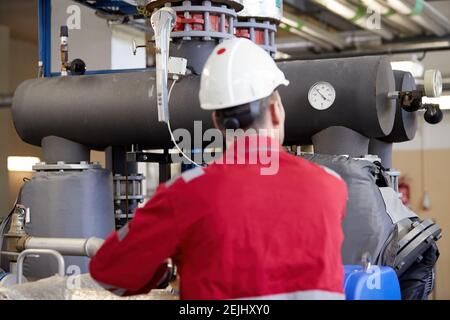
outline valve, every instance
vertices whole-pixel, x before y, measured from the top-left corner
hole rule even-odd
[[[84,75],[86,71],[86,65],[84,61],[80,59],[74,59],[70,64],[70,71],[71,75]]]
[[[75,59],[70,62],[68,60],[69,56],[68,33],[68,26],[61,26],[60,31],[60,47],[61,69],[61,76],[67,76],[69,70],[71,75],[84,75],[86,70],[86,65],[84,61],[80,59]]]
[[[132,52],[134,56],[137,54],[137,50],[141,48],[145,48],[148,46],[144,45],[137,45],[136,41],[133,38],[132,43]]]
[[[443,113],[438,104],[426,104],[424,105],[426,112],[425,110],[424,118],[427,123],[432,124],[436,124],[442,121],[443,117]]]
[[[442,92],[442,76],[440,70],[430,69],[425,72],[424,79],[424,90],[425,96],[430,97],[437,97],[441,96]]]
[[[422,103],[422,97],[439,97],[442,92],[442,76],[439,70],[431,69],[425,72],[424,81],[424,90],[400,91],[392,92],[388,94],[388,98],[393,99],[398,99],[403,110],[410,112],[415,112],[419,110],[425,110],[424,117],[425,121],[430,124],[436,124],[442,121],[443,117],[443,113],[438,104],[426,104]]]

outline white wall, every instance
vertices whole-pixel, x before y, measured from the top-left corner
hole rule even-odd
[[[13,124],[11,110],[9,107],[0,108],[0,218],[6,215],[9,211],[17,195],[18,190],[24,177],[30,178],[30,173],[22,172],[8,172],[7,167],[7,156],[34,156],[41,157],[40,148],[32,146],[21,141],[16,132]],[[38,71],[37,56],[37,45],[32,43],[10,38],[10,33],[8,28],[0,25],[0,94],[9,94],[13,93],[17,86],[26,79],[36,77]]]
[[[394,144],[394,150],[417,150],[422,148],[427,149],[450,149],[450,111],[444,111],[444,118],[441,123],[435,125],[431,125],[427,123],[423,120],[423,112],[419,112],[419,122],[418,129],[416,135],[412,141]]]
[[[0,26],[0,94],[10,94],[9,75],[9,70],[8,72],[9,64],[9,59],[10,55],[9,48],[9,41],[10,35],[9,28],[5,26]]]
[[[95,16],[94,11],[69,0],[52,0],[52,72],[60,72],[59,37],[59,30],[61,25],[66,24],[68,15],[66,11],[68,6],[75,4],[79,6],[81,11],[81,30],[69,30],[69,60],[80,58],[85,61],[89,70],[135,68],[145,67],[145,50],[139,50],[137,55],[133,56],[131,46],[133,38],[139,44],[145,43],[145,35],[141,32],[122,26],[108,26],[105,20]],[[10,108],[0,108],[0,219],[8,212],[16,196],[24,176],[29,177],[31,173],[7,172],[7,157],[12,155],[21,156],[33,156],[42,157],[41,151],[39,147],[32,146],[21,141],[14,128]],[[0,94],[12,94],[19,84],[26,80],[37,76],[38,69],[38,53],[37,44],[10,38],[9,28],[0,24]],[[95,152],[91,155],[98,161],[104,162],[104,153]]]
[[[111,65],[111,45],[112,31],[105,20],[96,16],[94,10],[88,8],[73,1],[65,0],[52,0],[52,14],[51,21],[52,27],[51,31],[52,43],[52,48],[51,52],[52,58],[52,72],[60,72],[60,25],[67,25],[67,19],[71,16],[67,12],[67,8],[72,5],[78,6],[81,10],[80,21],[80,29],[73,29],[69,30],[69,61],[78,58],[82,59],[86,64],[88,70],[101,70],[110,69]]]
[[[111,69],[124,69],[145,68],[146,64],[146,51],[144,47],[137,50],[136,55],[133,55],[132,50],[132,43],[134,39],[137,45],[145,44],[145,33],[128,26],[117,25],[112,27],[111,63]]]
[[[394,61],[406,60],[410,60],[414,56],[420,59],[424,58],[421,62],[423,65],[425,70],[430,69],[439,69],[444,77],[450,77],[450,51],[438,51],[434,52],[427,52],[424,57],[422,53],[421,53],[394,55],[390,57]]]

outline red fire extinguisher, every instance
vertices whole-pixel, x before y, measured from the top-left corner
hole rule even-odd
[[[408,207],[410,207],[410,186],[406,181],[405,179],[401,179],[398,186],[398,190],[402,195],[401,199],[403,204]]]

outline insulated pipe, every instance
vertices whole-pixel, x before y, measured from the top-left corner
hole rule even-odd
[[[60,161],[63,161],[70,164],[79,163],[83,161],[88,162],[90,161],[90,150],[85,146],[75,142],[62,138],[54,136],[49,136],[42,139],[41,145],[43,149],[44,161],[48,164],[55,164]]]
[[[382,139],[383,141],[393,143],[408,141],[413,139],[416,133],[418,124],[418,112],[408,112],[403,109],[400,104],[400,100],[396,100],[396,110],[395,121],[393,129],[391,133],[387,136]],[[394,70],[395,86],[395,91],[411,91],[416,90],[415,80],[411,73],[404,71]]]
[[[154,71],[128,73],[35,79],[22,83],[16,91],[12,111],[16,130],[24,141],[38,146],[44,137],[54,135],[80,143],[95,149],[103,149],[111,145],[119,146],[137,144],[142,148],[159,149],[172,146],[166,125],[157,121],[157,115]],[[282,62],[278,64],[292,84],[288,87],[280,88],[286,113],[286,144],[297,145],[311,144],[311,136],[318,132],[331,126],[345,126],[368,137],[383,137],[389,134],[393,127],[395,111],[395,101],[388,99],[388,93],[394,91],[394,81],[389,59],[385,57],[360,57],[342,59]],[[190,75],[177,82],[173,90],[170,103],[171,123],[173,129],[180,128],[187,129],[195,139],[193,122],[200,119],[202,128],[197,128],[196,134],[213,127],[210,112],[201,109],[198,102],[199,76]],[[308,91],[317,81],[327,81],[335,87],[336,97],[334,104],[327,110],[316,110],[308,103]]]
[[[287,79],[291,81],[291,85],[279,89],[286,111],[286,124],[285,145],[306,145],[312,143],[311,136],[329,127],[340,126],[351,129],[367,137],[384,137],[392,131],[395,112],[395,102],[387,98],[387,94],[395,88],[393,75],[389,59],[385,57],[360,57],[356,58],[283,62],[278,64],[281,70],[285,72]],[[327,82],[334,87],[337,96],[332,106],[325,110],[317,110],[309,103],[308,92],[313,85],[321,81]]]
[[[25,82],[16,90],[12,111],[17,132],[26,142],[36,145],[46,136],[55,135],[101,150],[109,146],[121,146],[137,144],[142,148],[160,149],[172,146],[166,123],[158,122],[156,99],[155,71],[127,73],[33,79]],[[190,75],[179,80],[172,91],[170,105],[171,126],[174,130],[179,127],[188,129],[193,132],[193,120],[201,120],[208,129],[213,126],[210,113],[199,108],[198,93],[200,76]]]
[[[392,168],[392,159],[393,143],[387,142],[377,139],[370,139],[369,146],[369,154],[373,155],[377,155],[381,160],[381,163],[383,167],[388,168]]]
[[[337,155],[347,155],[354,158],[358,158],[368,154],[369,142],[369,138],[366,137],[353,130],[340,126],[333,126],[319,132],[312,137],[313,144],[315,153]]]
[[[381,139],[371,138],[369,144],[369,154],[376,155],[380,157],[382,165],[387,168],[392,168],[392,157],[393,143],[408,141],[413,139],[417,130],[417,112],[408,112],[402,109],[399,99],[396,103],[396,111],[394,127],[391,133],[387,136]],[[394,70],[395,86],[395,91],[411,91],[416,89],[415,80],[411,73],[403,71]]]
[[[99,238],[93,237],[85,239],[83,238],[55,238],[33,237],[29,237],[26,241],[24,245],[25,249],[47,249],[56,251],[63,255],[72,256],[80,256],[93,257],[98,250],[101,246],[105,240]]]

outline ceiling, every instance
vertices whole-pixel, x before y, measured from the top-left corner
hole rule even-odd
[[[417,9],[415,0],[284,0],[284,16],[279,27],[292,31],[280,33],[277,40],[279,50],[296,58],[338,57],[359,55],[418,52],[450,49],[450,1],[424,1],[423,6]],[[301,25],[305,25],[312,30],[299,29],[310,38],[307,42],[303,39],[296,26],[299,21]],[[305,47],[305,42],[310,44]]]
[[[338,56],[363,54],[371,51],[383,53],[402,48],[408,48],[410,44],[425,43],[427,48],[435,46],[436,40],[449,40],[450,30],[450,22],[444,34],[437,35],[429,30],[425,30],[407,35],[403,34],[396,28],[389,25],[386,17],[382,18],[383,28],[393,34],[391,38],[384,37],[378,33],[364,28],[334,12],[335,6],[328,7],[324,4],[336,2],[355,8],[359,7],[367,1],[377,2],[385,5],[390,1],[402,1],[407,4],[408,0],[284,0],[284,7],[285,15],[292,21],[296,22],[300,21],[319,33],[320,41],[315,42],[313,37],[308,40],[298,35],[298,32],[294,33],[286,31],[293,28],[279,28],[277,36],[277,42],[281,51],[298,58],[325,56]],[[0,0],[0,24],[9,26],[13,38],[31,42],[37,42],[37,0]],[[445,18],[450,20],[450,1],[435,1],[429,0],[424,4],[434,9]],[[407,24],[415,26],[419,29],[427,29],[422,27],[408,17],[402,17],[403,20],[408,20]],[[425,24],[433,24],[434,18],[424,17]],[[331,38],[340,45],[329,45],[327,37]],[[440,42],[440,46],[450,46],[450,42]],[[436,48],[440,48],[438,43]]]

